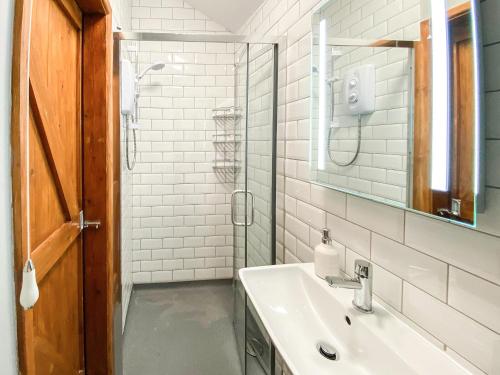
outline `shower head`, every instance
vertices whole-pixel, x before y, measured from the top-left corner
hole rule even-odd
[[[138,75],[137,76],[137,81],[140,81],[146,74],[149,70],[155,70],[157,71],[162,69],[165,67],[165,63],[161,61],[158,61],[148,66]]]

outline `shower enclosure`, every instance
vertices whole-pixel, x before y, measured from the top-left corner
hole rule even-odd
[[[237,131],[241,136],[241,146],[236,159],[243,161],[241,173],[237,174],[235,180],[235,189],[232,194],[232,220],[234,227],[234,322],[238,348],[242,367],[247,375],[274,374],[274,354],[271,343],[260,323],[251,303],[245,295],[244,288],[239,279],[238,271],[242,268],[275,264],[276,254],[276,221],[276,147],[277,99],[277,44],[246,44],[239,49],[235,63],[235,105],[243,109],[242,119],[236,127]]]
[[[240,268],[275,264],[276,255],[275,242],[277,87],[277,43],[248,43],[245,37],[228,34],[188,34],[115,32],[115,55],[130,60],[135,66],[136,73],[156,63],[159,70],[151,70],[138,85],[138,112],[132,127],[122,120],[121,139],[122,158],[121,218],[122,296],[124,323],[132,283],[186,281],[190,271],[194,280],[233,278],[234,308],[234,329],[242,373],[249,375],[274,374],[274,354],[271,343],[245,295],[238,273]],[[144,263],[153,267],[156,258],[162,260],[164,269],[144,273],[135,260],[144,256],[150,257]],[[137,151],[135,169],[129,170],[124,163],[128,152]],[[137,137],[128,137],[126,133],[134,131]],[[186,278],[176,279],[175,273]]]

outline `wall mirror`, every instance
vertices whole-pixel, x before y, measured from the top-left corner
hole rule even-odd
[[[475,226],[476,213],[482,210],[482,162],[483,136],[481,114],[480,42],[475,1],[440,0],[390,1],[331,0],[321,4],[313,14],[312,25],[310,170],[312,182],[396,206],[410,209]]]

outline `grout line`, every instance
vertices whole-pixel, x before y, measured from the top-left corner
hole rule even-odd
[[[373,233],[375,232],[370,231],[369,246],[369,259],[372,260],[372,256],[373,240]]]
[[[497,45],[499,45],[500,43],[500,41],[494,41],[496,42],[492,42],[483,44],[483,48],[491,47]]]
[[[403,217],[403,244],[407,243],[406,242],[406,224],[407,212],[405,209]]]
[[[405,291],[404,284],[405,282],[402,278],[401,281],[401,288],[400,305],[400,311],[404,316],[403,307],[404,295]]]
[[[449,304],[449,300],[450,284],[450,264],[447,264],[446,275],[446,282],[445,286],[446,290],[445,295],[445,300],[446,304]]]

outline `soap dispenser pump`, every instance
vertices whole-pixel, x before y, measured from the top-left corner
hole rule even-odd
[[[323,279],[327,276],[340,276],[339,248],[338,250],[336,246],[332,246],[332,241],[330,237],[329,229],[325,228],[322,231],[322,243],[318,244],[314,250],[314,260],[315,272],[317,276]]]

